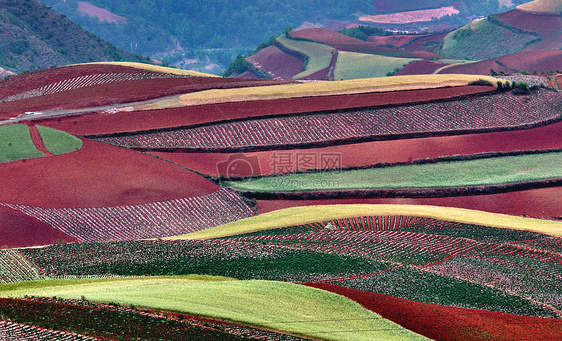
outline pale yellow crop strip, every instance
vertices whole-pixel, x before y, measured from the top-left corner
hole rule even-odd
[[[462,86],[478,80],[484,80],[495,86],[499,80],[488,76],[449,74],[433,75],[399,76],[346,80],[342,81],[327,81],[253,87],[228,89],[215,89],[186,94],[173,99],[168,99],[164,101],[134,107],[135,110],[149,110],[176,107],[233,102],[253,101],[304,97],[367,93],[438,88],[452,86]]]
[[[161,73],[165,73],[177,75],[193,76],[208,77],[220,77],[220,76],[204,73],[189,70],[185,70],[149,64],[131,62],[97,62],[93,63],[80,64],[83,65],[94,64],[117,65],[126,66],[153,72]]]
[[[195,233],[174,237],[167,239],[204,239],[215,238],[276,228],[335,219],[365,216],[381,216],[400,215],[432,218],[442,220],[493,227],[528,231],[541,233],[557,237],[562,237],[562,222],[536,219],[466,209],[423,205],[323,205],[289,208],[262,214],[254,217],[248,218]]]

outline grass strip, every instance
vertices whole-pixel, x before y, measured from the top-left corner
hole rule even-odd
[[[0,163],[14,161],[43,157],[45,155],[38,150],[37,150],[32,140],[28,127],[23,124],[12,124],[0,126]]]
[[[17,285],[0,285],[0,296],[21,297],[25,295],[42,296],[55,296],[59,298],[78,299],[84,296],[86,300],[103,303],[115,302],[120,305],[171,311],[212,317],[324,340],[427,340],[427,338],[414,333],[366,309],[349,299],[329,292],[289,283],[266,281],[233,281],[225,280],[213,281],[211,277],[203,281],[188,277],[145,277],[96,280],[70,280],[29,282]]]

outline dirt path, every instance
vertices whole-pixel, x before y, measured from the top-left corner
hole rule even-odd
[[[36,126],[34,125],[28,125],[29,130],[30,132],[31,138],[36,148],[46,156],[53,156],[53,154],[48,151],[43,142],[43,140]]]

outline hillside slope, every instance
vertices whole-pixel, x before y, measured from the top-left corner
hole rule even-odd
[[[35,0],[0,0],[0,62],[0,66],[8,70],[18,72],[84,62],[130,60],[130,61],[147,62],[147,58],[118,49],[90,33],[86,32],[66,18]]]

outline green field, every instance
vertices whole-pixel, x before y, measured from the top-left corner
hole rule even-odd
[[[514,53],[519,51],[532,41],[536,40],[538,36],[521,32],[495,24],[490,20],[486,18],[474,22],[450,33],[444,38],[442,47],[435,52],[448,57],[461,59],[476,60],[488,59],[508,54]]]
[[[363,78],[383,77],[387,75],[387,73],[396,71],[394,69],[402,69],[406,64],[421,59],[400,58],[351,52],[339,51],[334,73],[334,78],[337,80],[343,80]]]
[[[244,219],[198,232],[180,236],[172,237],[164,239],[204,239],[224,237],[276,228],[344,218],[366,216],[385,216],[398,215],[424,217],[477,225],[537,232],[559,237],[562,237],[562,222],[534,219],[465,209],[422,205],[319,205],[315,206],[297,207],[279,210]]]
[[[319,339],[332,340],[427,340],[426,338],[407,330],[392,322],[387,320],[344,297],[324,291],[289,283],[264,281],[237,281],[220,278],[214,280],[210,277],[199,276],[191,277],[162,277],[39,281],[0,285],[0,297],[22,297],[26,295],[41,296],[55,296],[60,298],[79,299],[83,297],[91,301],[106,303],[113,302],[124,305],[171,311],[205,316],[248,324]]]
[[[38,131],[39,131],[46,149],[51,153],[55,155],[65,154],[71,152],[78,150],[82,147],[82,141],[79,139],[65,132],[41,126],[37,126]]]
[[[302,78],[329,67],[332,58],[332,54],[336,49],[324,44],[306,41],[287,38],[287,37],[283,35],[277,38],[277,41],[287,48],[298,52],[308,56],[309,60],[304,71],[294,76],[293,79],[297,79]]]
[[[0,126],[0,163],[35,158],[44,156],[44,154],[37,150],[31,139],[29,128],[23,124],[14,124],[10,125]]]
[[[496,157],[472,160],[452,161],[445,161],[427,164],[401,165],[387,167],[333,172],[291,174],[273,177],[256,178],[225,182],[228,187],[243,191],[264,193],[287,192],[310,192],[382,189],[409,189],[448,188],[474,186],[490,186],[562,178],[562,152],[551,152],[540,154]]]

